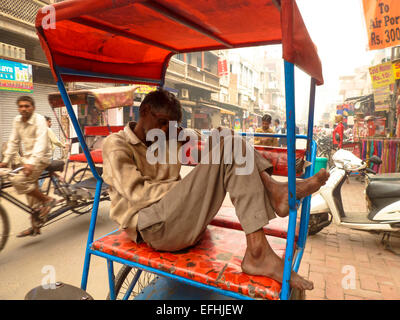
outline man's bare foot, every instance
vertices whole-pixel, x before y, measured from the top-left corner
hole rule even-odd
[[[289,213],[288,190],[288,184],[286,181],[285,183],[276,181],[265,172],[262,172],[261,175],[264,185],[268,193],[272,206],[277,214],[281,217],[286,217]],[[321,169],[318,173],[308,179],[296,181],[296,198],[298,199],[303,198],[314,193],[319,190],[321,186],[325,184],[329,177],[329,173],[325,169]]]
[[[243,272],[252,275],[259,275],[266,276],[275,280],[282,283],[283,277],[284,261],[273,252],[273,251],[266,255],[255,256],[250,253],[250,250],[246,250],[246,252],[242,262],[242,268]],[[293,271],[291,275],[290,284],[291,288],[297,288],[301,290],[312,290],[314,287],[313,282],[305,279]]]

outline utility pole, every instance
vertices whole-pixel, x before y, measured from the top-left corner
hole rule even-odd
[[[392,103],[391,103],[388,115],[388,120],[387,118],[389,131],[389,136],[392,137],[393,135],[396,124],[396,104],[398,96],[399,80],[395,80],[394,85],[393,96]],[[399,51],[400,47],[396,46],[391,48],[391,61],[392,63],[399,58]]]

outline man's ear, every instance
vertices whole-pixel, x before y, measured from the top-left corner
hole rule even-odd
[[[140,108],[139,112],[141,117],[143,117],[147,115],[149,111],[149,105],[145,104],[146,105],[142,105]]]

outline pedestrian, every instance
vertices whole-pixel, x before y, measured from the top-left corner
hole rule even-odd
[[[280,124],[280,120],[279,119],[275,119],[274,123],[275,129],[275,133],[280,134],[281,134],[282,128]]]
[[[262,127],[256,129],[255,133],[275,133],[274,129],[272,128],[271,127],[271,123],[272,119],[271,115],[267,114],[265,114],[262,118]],[[254,145],[271,146],[277,147],[278,145],[278,140],[277,138],[269,137],[255,137],[254,140]]]
[[[52,123],[51,117],[45,116],[48,128],[48,135],[51,149],[52,153],[52,159],[54,156],[54,151],[56,147],[59,147],[63,149],[67,149],[69,146],[69,144],[65,144],[60,141],[57,137],[53,130],[51,129]]]
[[[344,129],[343,120],[343,116],[341,115],[336,115],[335,120],[336,124],[337,124],[332,134],[333,141],[333,145],[335,149],[341,149],[343,144]]]

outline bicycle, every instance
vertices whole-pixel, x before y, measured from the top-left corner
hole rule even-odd
[[[82,180],[77,183],[66,183],[63,179],[58,176],[57,172],[62,172],[64,169],[64,161],[57,160],[53,160],[39,178],[49,182],[47,186],[46,190],[42,190],[46,195],[53,194],[58,197],[56,205],[52,208],[47,217],[46,221],[38,221],[38,227],[42,228],[68,216],[73,213],[78,214],[83,214],[89,212],[92,208],[94,201],[96,182],[94,177]],[[31,207],[14,196],[6,190],[12,187],[12,182],[8,179],[23,169],[23,166],[15,169],[0,169],[0,199],[4,199],[13,204],[25,212],[33,217],[37,216],[37,209]],[[10,235],[10,220],[4,207],[0,203],[0,251],[5,247]],[[100,201],[110,200],[106,189],[108,186],[104,184],[101,192]],[[56,220],[55,219],[68,211],[72,212]],[[70,181],[74,181],[71,177]]]

